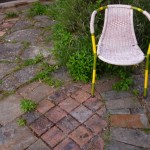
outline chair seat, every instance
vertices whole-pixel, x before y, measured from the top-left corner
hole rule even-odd
[[[124,66],[134,65],[139,63],[143,61],[145,57],[143,52],[141,50],[138,45],[134,46],[120,47],[114,46],[116,47],[106,46],[108,47],[99,45],[97,51],[97,52],[99,59],[100,59],[105,62],[110,64]]]

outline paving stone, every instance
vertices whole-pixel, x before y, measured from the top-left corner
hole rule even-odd
[[[12,32],[20,30],[26,29],[32,26],[34,24],[28,19],[22,19],[24,20],[19,20],[13,27],[11,30]]]
[[[54,24],[54,21],[49,19],[49,17],[44,15],[39,15],[41,16],[35,16],[33,19],[37,21],[35,24],[36,27],[44,27],[42,28],[46,27],[51,26]]]
[[[54,148],[54,150],[80,150],[79,146],[73,141],[70,139],[68,138],[66,139]]]
[[[138,147],[131,145],[130,145],[120,142],[112,140],[106,147],[106,150],[146,150],[146,149]]]
[[[26,30],[21,30],[14,32],[9,35],[8,34],[5,38],[5,40],[10,42],[14,41],[21,42],[25,42],[23,41],[29,42],[33,44],[36,44],[37,38],[38,38],[40,34],[40,30],[34,29],[24,29]]]
[[[82,89],[83,90],[91,94],[91,84],[86,84],[81,87]]]
[[[125,98],[130,97],[134,96],[130,93],[128,92],[124,92],[110,91],[106,91],[108,92],[101,93],[102,98],[107,101],[110,100],[114,100],[123,98],[127,97]]]
[[[78,102],[82,103],[86,101],[91,95],[88,93],[82,90],[81,90],[77,91],[77,92],[72,94],[72,98],[76,99]]]
[[[51,53],[47,50],[50,48],[45,47],[31,46],[30,47],[23,51],[23,52],[20,57],[21,59],[25,60],[30,59],[34,59],[37,55],[41,54],[45,57],[48,57],[50,54]]]
[[[43,83],[40,83],[39,85],[32,89],[30,89],[30,87],[27,91],[27,87],[25,87],[25,91],[22,89],[20,93],[21,95],[29,99],[31,99],[36,102],[40,102],[40,101],[45,99],[49,94],[54,92],[54,89],[51,87]],[[32,84],[31,87],[32,88]]]
[[[49,145],[52,147],[54,147],[60,142],[63,140],[64,136],[63,132],[58,128],[55,126],[54,127],[50,129],[43,135],[42,134],[42,139]]]
[[[20,109],[20,100],[22,97],[16,94],[14,95],[10,95],[12,96],[7,97],[0,101],[0,124],[5,125],[10,122],[14,120],[16,118],[23,114],[23,113]],[[8,113],[9,112],[11,113]]]
[[[57,106],[53,108],[46,113],[45,116],[54,123],[56,123],[60,120],[67,115],[65,111],[64,111],[60,108]]]
[[[6,43],[4,44],[0,44],[0,61],[6,61],[4,60],[9,61],[14,61],[17,59],[16,55],[17,57],[21,51],[22,47],[21,44],[15,43],[16,44],[10,43]]]
[[[90,97],[84,104],[86,106],[90,109],[95,112],[96,111],[101,107],[104,105],[98,98],[94,97],[95,98]]]
[[[129,97],[131,98],[125,98],[114,100],[106,101],[106,108],[109,109],[125,109],[132,108],[141,107],[140,103],[138,99],[134,97]]]
[[[98,136],[95,136],[95,137],[91,139],[89,143],[87,144],[86,145],[83,149],[84,150],[104,150],[104,142],[102,138]]]
[[[0,149],[3,150],[21,150],[25,149],[36,141],[37,139],[27,127],[19,127],[16,122],[17,121],[13,122],[12,122],[1,128],[0,129]]]
[[[70,133],[70,132],[76,128],[76,127],[80,125],[80,123],[75,120],[75,119],[70,116],[67,116],[65,117],[57,123],[57,126],[66,134]]]
[[[71,95],[79,90],[79,88],[73,85],[70,85],[66,87],[65,88],[64,90],[67,96],[71,96]]]
[[[108,112],[111,114],[130,114],[130,110],[128,109],[111,109],[113,110],[109,109]]]
[[[118,141],[131,145],[138,146],[144,148],[150,148],[150,134],[147,134],[139,130],[132,129],[120,128],[112,128],[111,131],[111,138],[114,140]]]
[[[5,17],[5,15],[4,14],[0,14],[0,25]]]
[[[62,109],[68,112],[70,112],[78,106],[81,104],[70,97],[68,97],[68,98],[61,102],[59,105]]]
[[[93,116],[87,120],[84,124],[94,132],[94,134],[98,134],[98,133],[103,131],[103,129],[107,127],[107,122],[101,118],[97,115],[95,115]]]
[[[42,100],[39,104],[37,108],[38,111],[43,114],[53,107],[56,106],[50,101],[46,100]]]
[[[136,108],[131,108],[130,110],[131,114],[144,114],[145,113],[146,115],[146,110],[142,107],[138,107]]]
[[[85,121],[92,115],[92,111],[85,107],[86,106],[81,105],[80,106],[73,110],[70,114],[75,118],[81,123],[83,123]]]
[[[24,86],[24,87],[19,88],[17,91],[19,94],[25,97],[30,91],[32,91],[42,83],[37,81],[35,82],[33,82]]]
[[[53,150],[51,149],[40,139],[36,141],[36,142],[26,149],[27,150]]]
[[[23,119],[25,119],[28,125],[32,123],[41,116],[41,114],[37,112],[33,111],[34,112],[28,112],[23,115],[22,116]]]
[[[53,123],[46,118],[47,117],[42,116],[41,117],[31,124],[30,126],[35,133],[39,136],[45,132],[46,131],[53,126]]]
[[[17,65],[16,63],[0,63],[0,79],[1,79],[6,75],[13,71]]]
[[[4,22],[1,26],[4,30],[6,28],[10,28],[14,25],[12,23],[8,23]]]
[[[5,22],[14,23],[15,23],[20,19],[18,18],[9,18],[11,19],[6,19]]]
[[[121,127],[132,128],[146,128],[150,127],[148,121],[148,119],[145,114],[137,114],[133,115],[127,114],[122,114],[118,115],[112,115],[110,116],[111,126]]]
[[[81,147],[83,147],[86,143],[87,145],[87,143],[93,136],[91,132],[87,130],[84,126],[79,126],[77,129],[72,132],[69,136],[71,138]]]
[[[117,78],[113,78],[105,77],[96,82],[95,88],[98,93],[103,93],[109,91],[113,90],[112,89],[112,85],[115,83],[117,83],[115,82],[119,80]]]
[[[29,66],[22,69],[13,73],[14,74],[11,74],[3,79],[3,81],[1,85],[0,84],[0,88],[4,91],[12,91],[16,89],[20,86],[31,80],[36,74],[39,70],[38,65],[33,65],[35,66]]]
[[[96,113],[101,117],[104,118],[102,117],[106,116],[107,112],[106,114],[106,107],[104,105],[103,107],[99,109]]]
[[[59,80],[65,83],[69,82],[68,83],[71,81],[71,78],[69,74],[67,69],[64,67],[62,67],[56,70],[56,71],[52,73],[52,77],[55,79]]]
[[[49,96],[48,95],[48,100],[49,100],[55,103],[56,104],[60,103],[61,101],[67,98],[67,96],[63,91],[59,90],[60,91],[57,91]]]
[[[4,36],[6,32],[4,31],[0,31],[0,37]]]

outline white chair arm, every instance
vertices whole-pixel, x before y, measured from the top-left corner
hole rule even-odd
[[[95,17],[97,13],[97,10],[94,10],[91,16],[90,25],[90,30],[91,34],[94,34],[94,25]]]
[[[143,11],[143,13],[148,19],[150,22],[150,15],[147,11]]]

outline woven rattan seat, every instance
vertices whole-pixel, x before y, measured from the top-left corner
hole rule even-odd
[[[97,54],[98,56],[101,60],[110,64],[126,66],[131,65],[137,64],[143,61],[145,57],[143,53],[137,44],[137,42],[134,31],[133,22],[133,9],[130,9],[130,7],[122,5],[125,7],[113,5],[108,7],[110,8],[105,10],[105,18],[104,27],[102,33],[102,34],[98,43]]]
[[[94,89],[96,73],[96,63],[97,55],[100,60],[101,60],[107,63],[115,65],[126,66],[138,64],[144,60],[145,59],[145,55],[144,54],[138,45],[137,40],[135,34],[133,22],[133,10],[139,11],[140,12],[144,14],[148,19],[150,22],[150,14],[146,11],[143,10],[139,8],[128,5],[123,5],[117,4],[119,5],[111,5],[105,6],[93,11],[91,18],[90,25],[90,29],[92,40],[94,59],[93,68],[92,89],[92,95],[94,95]],[[94,22],[96,13],[103,10],[105,10],[105,17],[103,29],[99,40],[98,44],[96,48],[96,42],[94,32]],[[150,50],[150,44],[149,47],[146,57],[145,82],[144,80],[144,97],[147,97],[148,77]]]

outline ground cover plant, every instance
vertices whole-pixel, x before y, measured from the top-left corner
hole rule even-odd
[[[50,17],[56,21],[52,29],[53,33],[54,49],[54,53],[56,57],[60,61],[60,65],[66,66],[68,69],[71,75],[74,80],[79,80],[85,82],[91,81],[92,70],[93,58],[91,41],[90,34],[89,24],[90,18],[92,11],[100,7],[100,6],[104,6],[110,4],[127,4],[135,6],[150,11],[150,5],[147,0],[143,1],[143,0],[95,0],[78,0],[74,1],[70,0],[58,0],[49,6],[42,6],[39,2],[34,5],[31,9],[33,14],[32,16],[37,15],[44,14]],[[120,89],[124,90],[128,90],[131,85],[133,84],[133,80],[130,76],[130,72],[133,70],[128,67],[121,67],[110,65],[98,60],[97,65],[97,78],[104,73],[118,75],[121,79],[121,81],[112,87],[117,90]],[[145,54],[147,51],[149,39],[148,35],[150,34],[150,29],[148,23],[148,19],[138,12],[135,12],[134,15],[135,29],[138,42],[141,48],[142,48]],[[104,17],[104,12],[97,14],[95,25],[95,28],[96,38],[98,40],[103,27]]]

